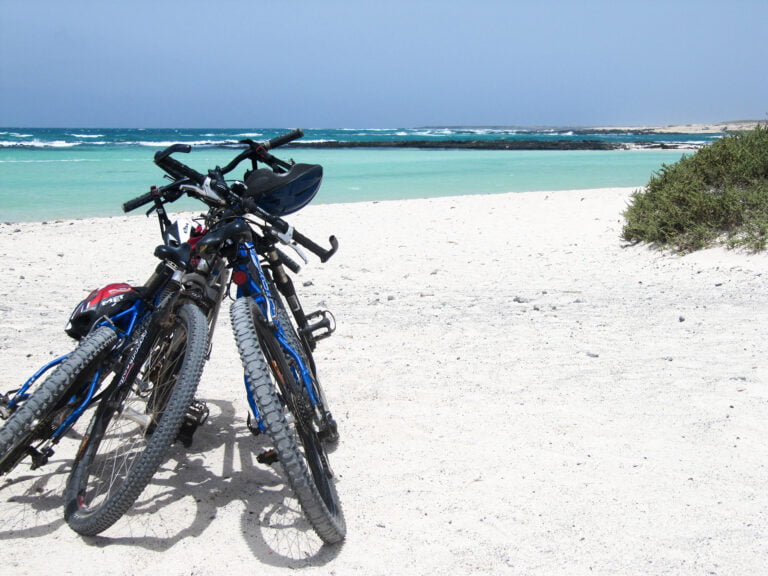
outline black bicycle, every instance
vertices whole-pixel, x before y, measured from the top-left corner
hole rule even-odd
[[[135,341],[121,366],[123,370],[102,395],[74,462],[65,493],[65,519],[79,533],[90,535],[103,531],[127,511],[159,467],[167,448],[190,421],[192,430],[205,416],[204,405],[190,406],[221,303],[235,287],[236,297],[231,307],[231,319],[244,370],[250,412],[249,427],[254,434],[266,434],[275,446],[258,455],[260,463],[279,463],[310,524],[323,541],[333,544],[344,539],[346,528],[327,452],[338,442],[338,430],[321,387],[312,353],[318,341],[331,335],[336,326],[332,314],[325,310],[305,314],[288,272],[298,273],[300,266],[279,247],[292,246],[302,258],[302,246],[326,262],[339,248],[333,235],[326,250],[294,229],[281,217],[304,208],[315,196],[322,180],[322,166],[283,162],[268,151],[303,136],[299,129],[264,143],[243,140],[244,150],[224,168],[215,167],[204,176],[171,156],[191,151],[191,146],[177,144],[155,154],[155,162],[173,181],[122,205],[126,212],[151,203],[165,237],[173,230],[177,245],[167,242],[157,249],[175,268],[177,289],[156,304],[149,325]],[[195,225],[181,226],[170,221],[164,207],[184,195],[198,199],[209,207]],[[227,181],[224,177],[246,159],[252,161],[243,181]],[[155,410],[162,410],[163,418],[155,417]],[[164,388],[155,383],[173,381]]]

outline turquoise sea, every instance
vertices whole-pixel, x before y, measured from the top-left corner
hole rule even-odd
[[[642,187],[660,166],[678,161],[685,152],[676,147],[705,145],[717,136],[682,134],[655,135],[642,132],[597,132],[574,130],[544,130],[501,128],[425,128],[402,130],[305,130],[304,143],[372,143],[359,148],[286,148],[275,154],[301,162],[323,164],[324,182],[315,202],[332,203],[510,192],[617,187]],[[125,130],[0,128],[0,221],[32,221],[99,216],[119,215],[122,202],[146,192],[152,184],[163,185],[162,173],[152,162],[154,152],[176,142],[193,144],[193,152],[179,158],[202,172],[217,165],[224,165],[238,153],[239,139],[265,140],[286,131],[266,129],[207,130]],[[583,141],[616,143],[631,149],[611,150],[494,150],[450,148],[452,142],[467,140],[478,142],[489,140],[566,143]],[[444,142],[447,148],[414,149],[407,146],[407,142]],[[405,143],[406,147],[382,148],[371,147],[380,142]],[[193,208],[196,204],[178,202],[179,208]]]

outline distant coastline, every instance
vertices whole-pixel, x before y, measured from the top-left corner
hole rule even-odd
[[[548,141],[534,140],[431,140],[393,140],[391,141],[323,141],[305,142],[297,141],[286,146],[296,148],[338,149],[361,148],[402,148],[425,149],[464,149],[487,150],[613,150],[620,149],[624,146],[616,143],[591,140],[552,140]]]
[[[614,150],[689,150],[701,147],[702,143],[676,142],[641,142],[621,143],[588,139],[582,140],[503,140],[471,140],[441,140],[437,141],[423,140],[361,141],[312,141],[306,142],[298,141],[288,144],[285,148],[308,149],[343,149],[366,148],[442,150],[508,150],[512,151],[535,150],[541,151],[550,150],[564,151],[577,150],[609,151]]]
[[[625,131],[653,134],[670,134],[674,133],[685,134],[713,134],[751,130],[755,128],[758,124],[766,124],[766,121],[750,120],[741,120],[737,121],[732,121],[716,123],[705,123],[678,125],[654,126],[616,127],[594,127],[592,130],[624,132]]]
[[[461,130],[515,130],[525,132],[540,132],[547,131],[557,133],[568,131],[578,134],[593,134],[598,133],[611,134],[626,133],[665,134],[713,134],[737,131],[752,130],[759,124],[766,124],[768,121],[750,120],[737,120],[724,122],[663,125],[585,126],[461,126],[457,125],[445,126],[426,126],[416,128],[434,130],[440,129]]]
[[[424,126],[416,129],[432,130],[475,131],[479,130],[498,131],[517,131],[519,135],[549,132],[556,134],[568,133],[572,137],[584,136],[584,139],[554,139],[550,140],[532,139],[485,139],[453,139],[431,140],[414,139],[381,141],[348,141],[340,140],[318,141],[296,141],[288,146],[298,148],[336,149],[359,148],[461,149],[480,150],[627,150],[631,149],[682,150],[701,148],[702,143],[658,141],[619,142],[589,138],[589,136],[607,136],[623,134],[652,135],[716,135],[753,129],[761,122],[757,121],[733,121],[719,123],[658,126],[598,127],[557,127],[455,126]]]

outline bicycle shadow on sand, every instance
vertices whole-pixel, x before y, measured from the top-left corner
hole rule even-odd
[[[207,423],[196,431],[192,447],[186,450],[178,441],[171,447],[168,458],[132,508],[104,535],[82,538],[85,544],[98,547],[124,546],[139,547],[154,551],[166,551],[185,539],[199,537],[217,521],[225,522],[239,512],[241,536],[255,557],[265,564],[291,568],[325,565],[339,554],[341,546],[327,546],[318,538],[305,518],[297,501],[277,470],[256,462],[257,455],[268,446],[268,438],[252,436],[242,419],[236,420],[233,402],[207,401],[212,413]],[[59,530],[69,530],[63,519],[64,500],[62,494],[69,470],[70,454],[76,449],[77,443],[68,438],[66,449],[43,469],[21,474],[0,484],[0,509],[5,520],[0,528],[0,540],[45,537]]]

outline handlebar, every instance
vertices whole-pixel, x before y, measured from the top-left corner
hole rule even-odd
[[[189,153],[192,146],[183,144],[174,144],[161,151],[157,152],[154,157],[155,164],[176,179],[183,178],[187,178],[199,185],[203,184],[205,177],[201,174],[190,167],[169,156],[176,152]]]
[[[301,266],[297,263],[290,257],[281,250],[277,249],[278,257],[281,263],[287,267],[296,274],[300,273]]]
[[[132,211],[159,198],[169,201],[174,201],[182,195],[185,188],[184,184],[191,184],[205,188],[208,182],[228,188],[223,181],[223,176],[231,171],[244,160],[249,158],[254,161],[260,161],[269,165],[277,171],[290,168],[290,165],[272,156],[268,151],[286,144],[302,137],[305,133],[300,129],[296,129],[261,143],[248,140],[241,141],[247,148],[222,169],[217,167],[206,176],[170,156],[175,153],[189,153],[193,147],[187,144],[174,144],[155,154],[154,159],[155,163],[176,181],[162,188],[153,187],[150,191],[126,202],[122,206],[124,212]],[[335,254],[339,246],[336,236],[329,236],[330,249],[324,249],[313,241],[295,230],[285,221],[259,208],[251,198],[244,200],[243,206],[247,211],[260,217],[282,234],[290,233],[292,240],[312,252],[324,263]]]
[[[303,130],[299,129],[294,129],[294,130],[269,140],[263,146],[268,150],[270,150],[279,147],[304,136]]]
[[[271,155],[268,151],[303,137],[304,133],[301,129],[296,129],[260,144],[249,139],[241,140],[240,144],[245,144],[249,147],[235,158],[219,172],[224,175],[232,171],[244,160],[249,158],[254,161],[259,160],[269,165],[274,169],[286,169],[290,166]]]
[[[335,254],[338,249],[339,245],[337,238],[332,234],[329,238],[329,242],[331,245],[331,250],[325,250],[310,239],[295,230],[293,236],[297,243],[311,251],[319,258],[322,263],[326,262]]]
[[[124,212],[129,212],[143,205],[151,202],[157,198],[164,199],[168,202],[176,201],[183,193],[183,184],[188,181],[185,177],[173,183],[163,187],[152,186],[150,191],[126,202],[122,206]]]
[[[337,238],[332,235],[328,238],[332,248],[327,250],[323,248],[310,239],[294,229],[285,221],[278,217],[271,215],[260,208],[250,199],[246,201],[246,208],[252,213],[258,215],[281,233],[285,234],[290,232],[291,238],[297,243],[313,253],[324,263],[330,259],[335,254],[338,249],[339,245]]]
[[[184,144],[178,143],[167,147],[165,150],[157,152],[154,157],[156,162],[163,159],[171,154],[176,152],[189,153],[192,148],[190,144]]]
[[[267,151],[284,145],[302,137],[305,133],[300,129],[295,129],[259,144],[250,140],[240,141],[249,147],[234,159],[224,168],[218,171],[221,176],[233,171],[243,160],[249,158],[271,164],[282,164],[279,160],[270,155]],[[203,186],[207,177],[172,157],[173,153],[190,153],[192,145],[177,143],[157,152],[154,156],[154,163],[175,180],[186,179],[199,186]],[[150,191],[126,202],[122,206],[124,212],[128,212],[151,202],[156,192]]]
[[[145,193],[122,204],[123,211],[127,213],[148,203],[152,201],[155,195],[156,188],[154,188],[149,192]]]

